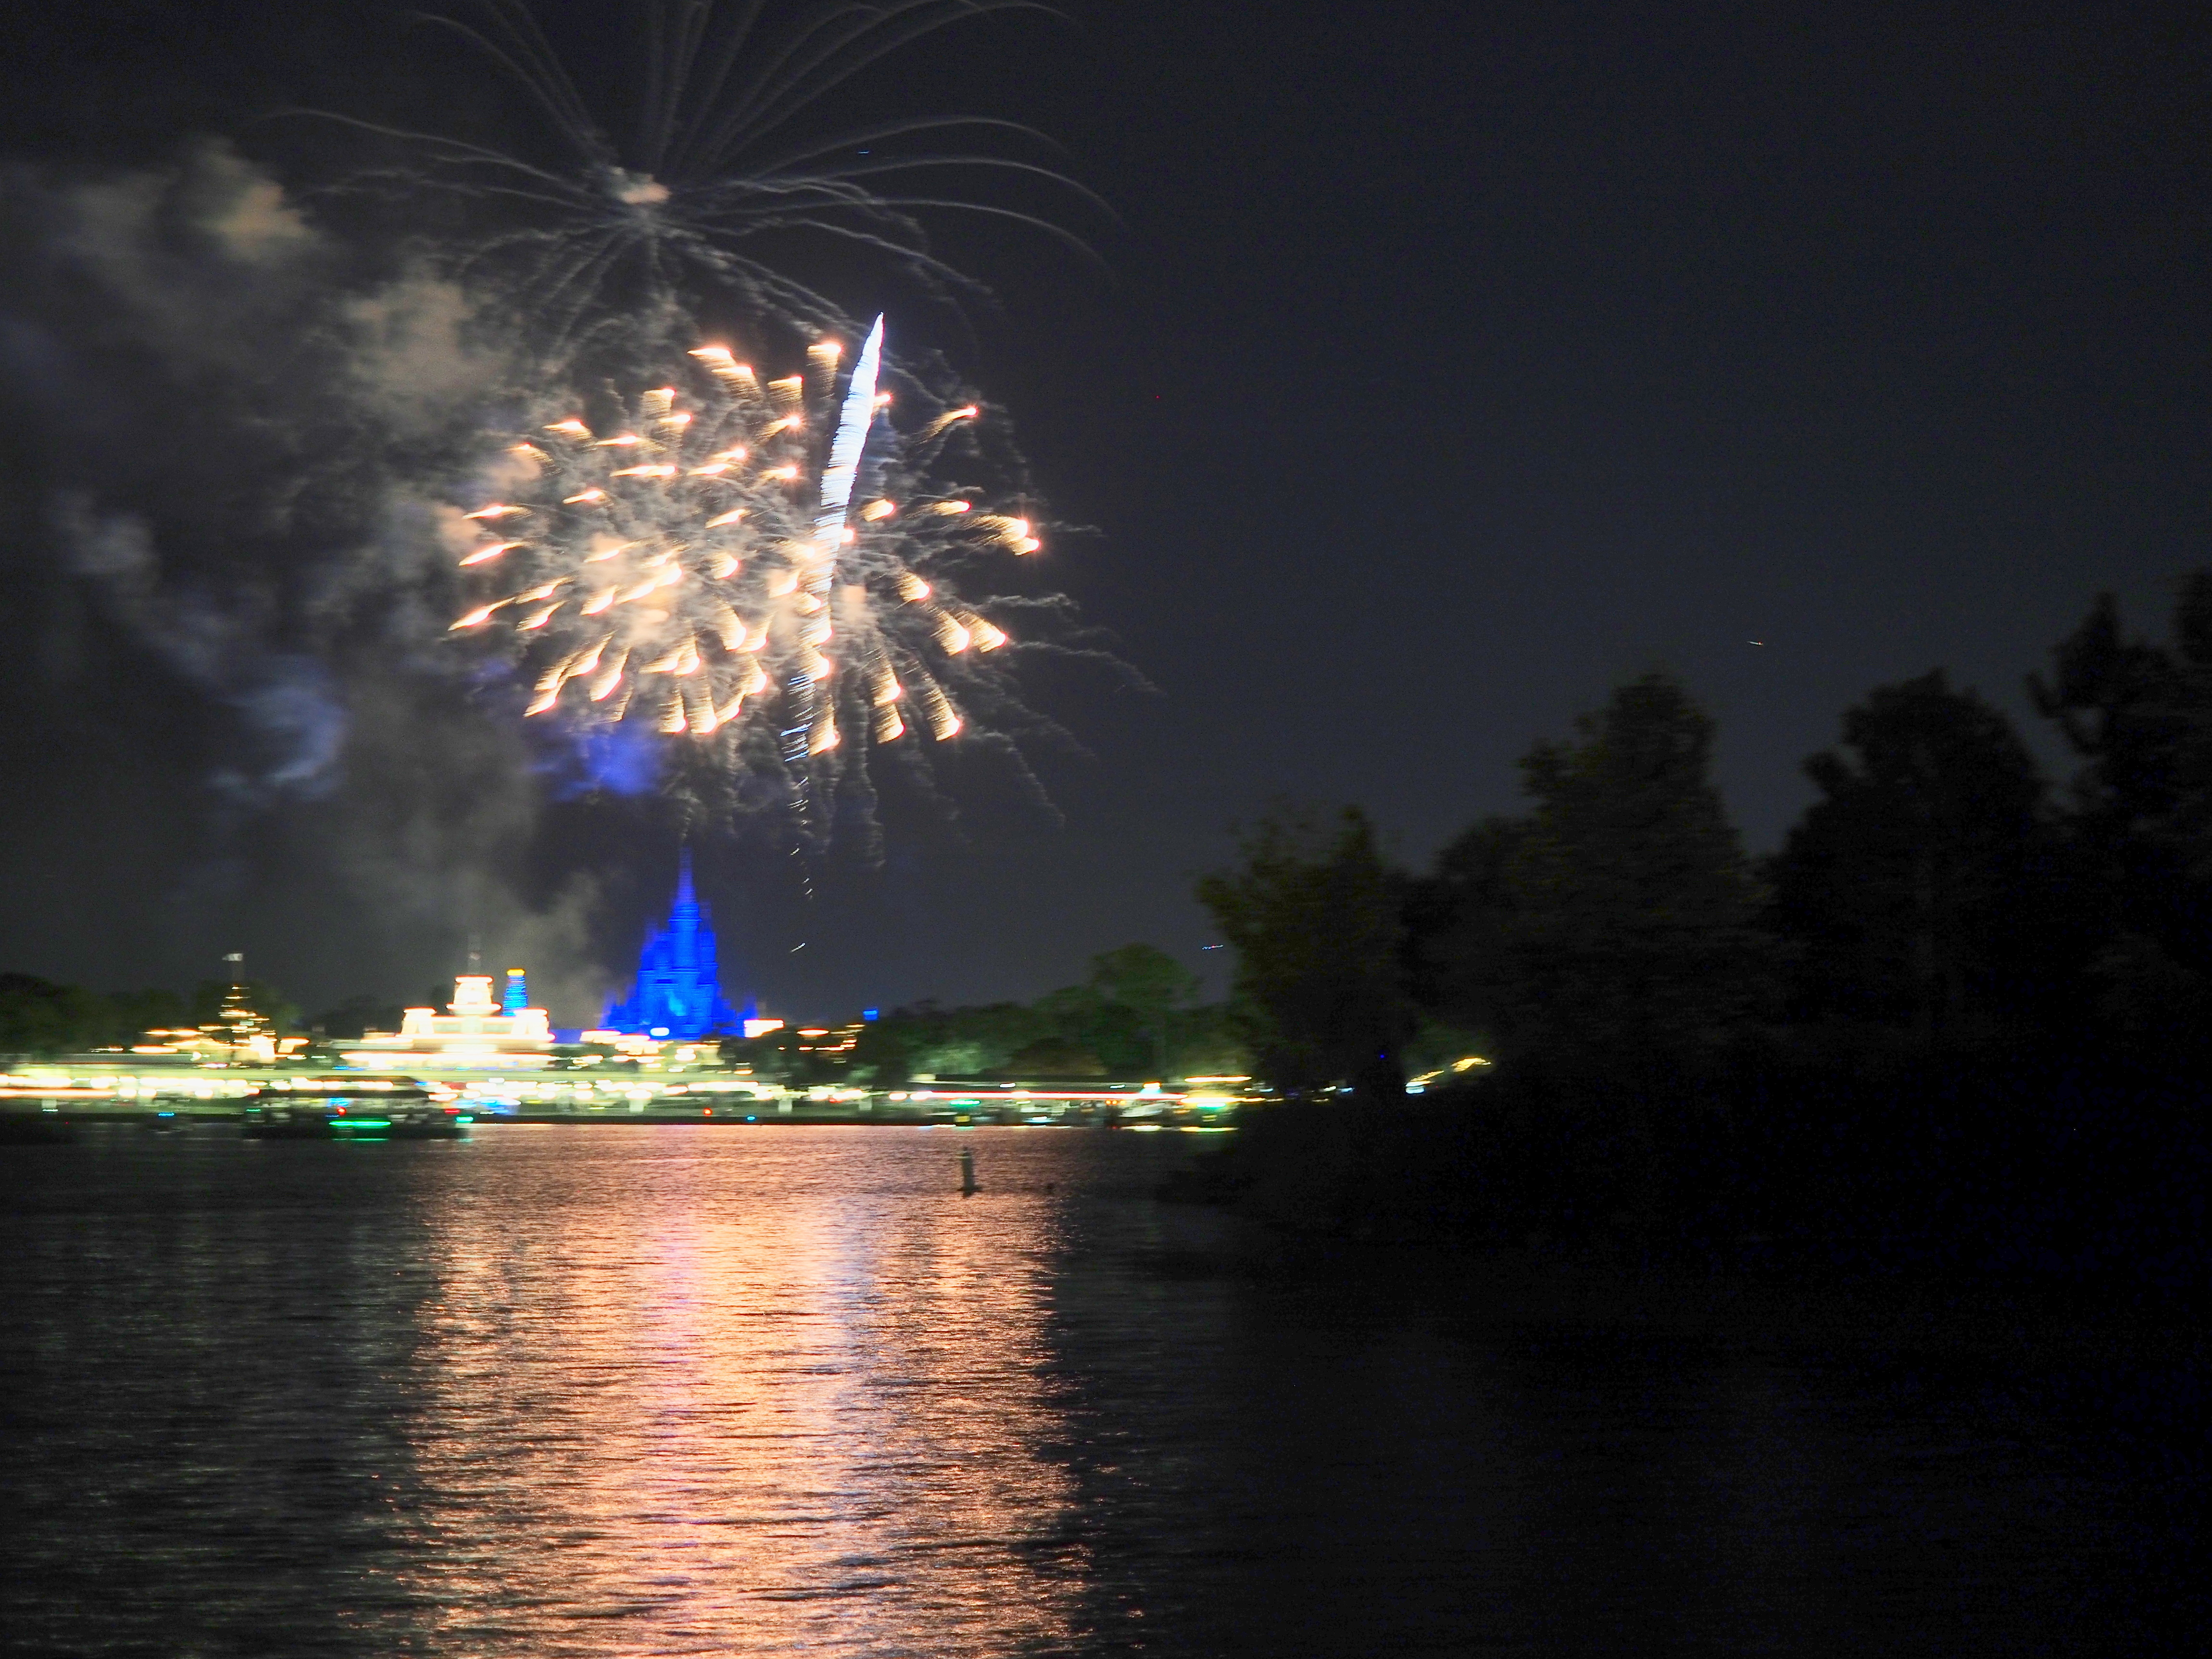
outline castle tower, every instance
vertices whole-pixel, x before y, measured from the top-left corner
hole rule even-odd
[[[714,1032],[740,1032],[743,1017],[726,1000],[720,982],[716,939],[708,910],[696,895],[689,848],[681,854],[678,884],[665,927],[648,933],[630,997],[609,1007],[604,1024],[606,1029],[633,1035],[694,1040]]]

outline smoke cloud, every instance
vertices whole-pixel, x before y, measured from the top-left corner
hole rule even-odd
[[[412,1000],[475,939],[502,964],[529,967],[534,988],[569,1024],[593,1019],[607,986],[591,951],[599,890],[588,879],[537,870],[531,854],[544,809],[541,770],[492,688],[471,684],[443,647],[453,568],[437,533],[437,504],[495,414],[513,364],[499,322],[416,250],[355,246],[247,157],[210,142],[159,169],[71,179],[17,170],[0,177],[0,222],[9,234],[0,347],[9,374],[8,437],[26,487],[15,504],[26,592],[44,596],[30,644],[48,708],[70,706],[140,744],[186,703],[211,716],[213,739],[176,747],[182,824],[169,834],[191,846],[167,912],[185,933],[212,927],[254,934],[252,908],[295,893],[312,871],[335,872],[340,889],[304,901],[359,941],[349,961],[302,959],[307,998],[371,988]]]

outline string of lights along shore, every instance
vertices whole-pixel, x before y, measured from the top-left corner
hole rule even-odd
[[[610,430],[567,413],[514,439],[483,480],[491,499],[448,520],[459,565],[489,592],[452,624],[454,632],[497,628],[532,674],[526,713],[592,726],[644,719],[666,736],[720,743],[731,763],[742,763],[748,732],[770,732],[802,812],[853,723],[881,744],[908,735],[910,708],[931,739],[945,741],[963,729],[956,682],[990,672],[978,661],[1009,644],[1008,632],[952,590],[953,573],[984,554],[1034,554],[1041,544],[1028,519],[943,481],[948,437],[983,414],[975,404],[936,410],[903,434],[886,418],[892,395],[878,389],[885,329],[878,317],[837,396],[842,343],[817,340],[800,372],[768,380],[723,344],[699,346],[678,380],[638,393]]]

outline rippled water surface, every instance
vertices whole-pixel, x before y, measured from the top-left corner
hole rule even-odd
[[[1686,1327],[1637,1310],[1553,1319],[1471,1265],[1410,1255],[1289,1251],[1214,1212],[1160,1205],[1149,1195],[1188,1138],[1085,1131],[586,1127],[485,1128],[469,1144],[313,1145],[102,1132],[70,1148],[1,1148],[0,1480],[7,1530],[0,1642],[11,1653],[195,1655],[1985,1653],[2145,1651],[2152,1620],[2191,1607],[2186,1494],[2154,1445],[2116,1443],[2112,1419],[1995,1364],[1934,1364],[1867,1346],[1768,1340],[1753,1315]],[[975,1151],[983,1192],[956,1194],[958,1147]]]

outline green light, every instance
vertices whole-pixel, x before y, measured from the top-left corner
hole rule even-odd
[[[333,1127],[350,1129],[386,1129],[391,1127],[390,1120],[349,1117],[334,1117],[330,1121]]]

